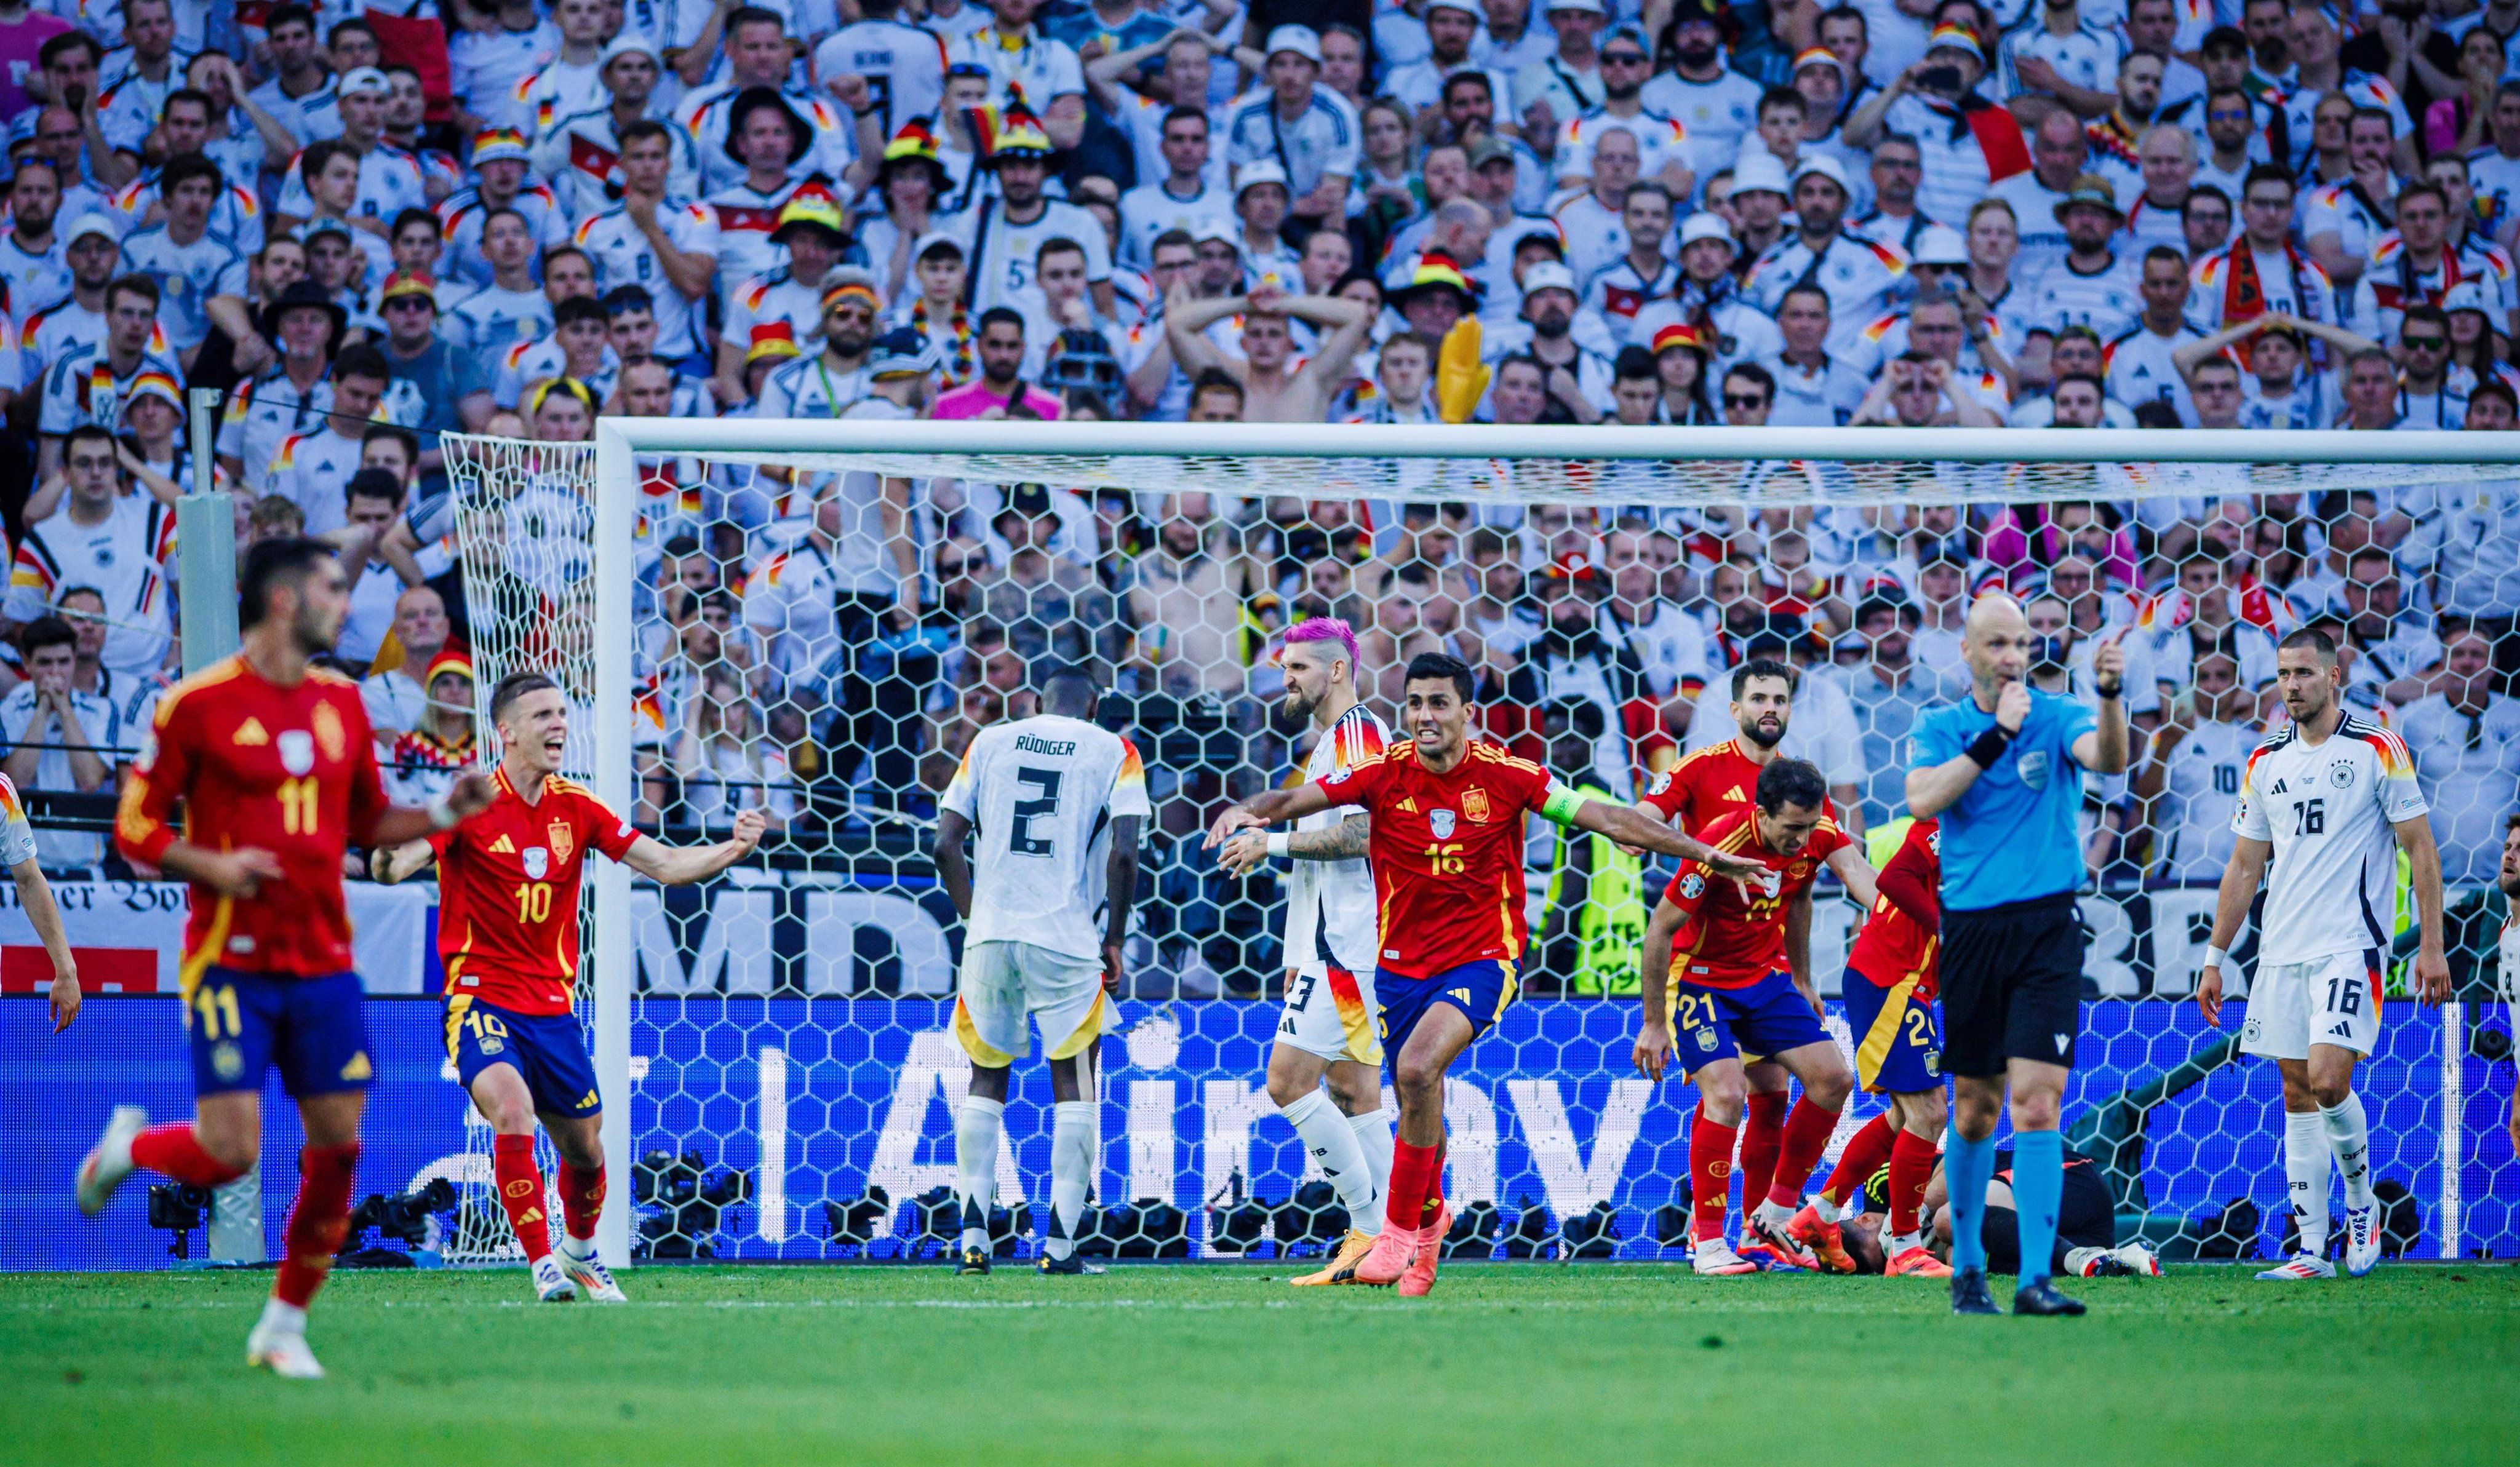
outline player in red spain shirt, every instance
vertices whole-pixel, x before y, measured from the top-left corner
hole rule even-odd
[[[1887,1094],[1890,1105],[1851,1136],[1835,1169],[1814,1202],[1795,1215],[1790,1232],[1818,1253],[1844,1252],[1837,1225],[1841,1212],[1887,1162],[1886,1222],[1881,1235],[1885,1274],[1949,1278],[1951,1269],[1926,1249],[1919,1227],[1920,1205],[1935,1164],[1948,1110],[1940,1071],[1941,1031],[1935,1008],[1939,949],[1939,822],[1904,818],[1868,834],[1872,856],[1883,861],[1876,882],[1878,894],[1847,958],[1843,990],[1845,1009],[1856,1043],[1856,1079],[1868,1092]]]
[[[1755,886],[1723,881],[1700,863],[1684,863],[1647,922],[1641,974],[1642,1027],[1634,1054],[1641,1073],[1658,1081],[1675,1054],[1701,1093],[1690,1138],[1693,1266],[1699,1273],[1740,1273],[1757,1267],[1728,1245],[1729,1175],[1746,1091],[1740,1055],[1750,1052],[1774,1058],[1804,1085],[1804,1095],[1786,1119],[1778,1162],[1766,1194],[1744,1197],[1745,1231],[1789,1254],[1799,1252],[1787,1233],[1803,1185],[1825,1146],[1852,1085],[1847,1064],[1822,1027],[1809,961],[1810,887],[1825,862],[1868,906],[1875,893],[1869,869],[1829,817],[1826,787],[1817,768],[1798,759],[1773,761],[1759,776],[1752,808],[1723,817],[1705,829],[1713,849],[1757,863],[1761,878]]]
[[[594,1237],[606,1191],[600,1095],[572,1000],[579,956],[579,893],[590,849],[664,885],[684,884],[711,878],[753,851],[765,825],[759,810],[739,813],[730,839],[705,847],[669,847],[641,834],[583,786],[559,775],[568,734],[566,697],[551,677],[527,671],[504,677],[493,692],[489,711],[502,747],[489,808],[463,824],[380,857],[379,880],[395,881],[417,872],[433,853],[440,870],[439,949],[446,977],[445,1035],[461,1082],[493,1131],[493,1167],[501,1202],[527,1259],[539,1300],[621,1303],[625,1298],[595,1251]],[[537,1116],[561,1158],[564,1235],[556,1259],[549,1235],[545,1183],[532,1152]]]
[[[1354,1268],[1357,1282],[1399,1285],[1404,1296],[1429,1291],[1451,1213],[1442,1196],[1442,1083],[1450,1062],[1499,1019],[1517,992],[1517,966],[1528,944],[1522,855],[1526,813],[1677,857],[1701,861],[1722,876],[1756,877],[1756,863],[1718,852],[1631,809],[1580,797],[1539,767],[1469,736],[1473,679],[1465,664],[1442,653],[1414,657],[1406,672],[1403,718],[1410,739],[1323,779],[1261,794],[1221,818],[1209,838],[1346,805],[1366,810],[1381,935],[1374,992],[1401,1109],[1383,1232]],[[1238,870],[1259,859],[1244,842],[1226,863]]]
[[[180,980],[197,1091],[195,1120],[150,1128],[138,1107],[121,1107],[78,1174],[77,1205],[93,1216],[136,1165],[204,1188],[236,1178],[256,1163],[261,1135],[260,1094],[265,1070],[276,1063],[304,1126],[301,1177],[270,1300],[248,1341],[248,1361],[297,1379],[323,1375],[304,1339],[305,1312],[344,1236],[365,1089],[373,1074],[341,881],[346,848],[398,844],[453,825],[489,802],[489,777],[469,772],[427,810],[390,805],[382,784],[365,705],[355,682],[309,664],[336,644],[349,602],[346,580],[331,550],[310,539],[287,538],[255,543],[240,567],[241,650],[166,691],[120,802],[115,839],[126,859],[192,883]]]
[[[1658,779],[1639,805],[1682,829],[1700,836],[1717,819],[1749,808],[1759,774],[1780,757],[1780,745],[1790,731],[1798,680],[1794,668],[1783,662],[1754,655],[1732,671],[1730,710],[1736,735],[1688,754]],[[1746,1207],[1768,1192],[1781,1148],[1784,1122],[1790,1100],[1790,1077],[1772,1059],[1747,1055],[1744,1070],[1748,1097],[1740,1130],[1739,1165]],[[1822,1261],[1799,1250],[1781,1251],[1756,1235],[1743,1237],[1739,1252],[1765,1267],[1812,1267]]]

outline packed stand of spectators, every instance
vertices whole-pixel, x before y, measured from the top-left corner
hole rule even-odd
[[[0,0],[0,103],[11,165],[0,249],[0,383],[11,417],[0,485],[14,556],[1,706],[11,774],[34,789],[105,790],[179,663],[172,502],[195,483],[185,389],[224,394],[210,459],[252,534],[325,535],[360,572],[339,659],[365,680],[383,749],[417,790],[472,756],[468,616],[485,608],[582,667],[595,617],[585,578],[524,556],[463,584],[440,433],[583,443],[600,416],[1353,422],[2509,430],[2520,417],[2510,343],[2520,323],[2520,2],[2342,11],[2282,0],[337,0],[305,5]],[[2092,647],[2124,639],[2147,747],[2134,772],[2091,789],[2092,867],[2102,881],[2207,881],[2219,869],[2238,766],[2271,718],[2273,640],[2303,623],[2339,633],[2357,704],[2415,746],[2454,882],[2486,879],[2520,775],[2520,487],[2393,485],[2368,492],[2153,494],[2100,472],[2084,500],[2012,503],[1983,476],[1970,509],[1474,509],[1431,475],[1350,502],[894,479],[665,458],[643,466],[639,782],[644,819],[707,826],[757,805],[795,842],[907,839],[976,728],[1024,711],[1043,667],[1089,667],[1148,756],[1160,841],[1188,845],[1216,801],[1289,768],[1304,734],[1274,720],[1268,633],[1316,611],[1351,620],[1386,714],[1408,655],[1440,646],[1479,667],[1493,734],[1630,796],[1688,749],[1728,736],[1731,673],[1762,656],[1799,669],[1792,748],[1820,760],[1853,823],[1897,816],[1907,728],[1955,685],[1967,599],[2001,585],[2029,604],[2043,684],[2086,693]],[[1260,941],[1256,907],[1184,852],[1156,862],[1164,919],[1209,957]],[[580,508],[523,488],[504,533],[568,544]],[[1855,470],[1744,465],[1743,488]]]

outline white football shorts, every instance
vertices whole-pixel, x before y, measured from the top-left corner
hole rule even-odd
[[[2383,972],[2377,952],[2336,954],[2302,963],[2259,966],[2248,993],[2241,1043],[2243,1052],[2275,1059],[2306,1060],[2312,1044],[2322,1044],[2346,1048],[2366,1056],[2374,1051],[2379,1032]]]
[[[1002,1069],[1031,1052],[1028,1014],[1038,1023],[1047,1058],[1063,1059],[1076,1055],[1101,1035],[1118,1027],[1116,1011],[1102,989],[1102,963],[1021,942],[992,941],[967,944],[953,1024],[957,1041],[976,1064]]]
[[[1276,1041],[1331,1062],[1345,1060],[1378,1066],[1382,1061],[1372,972],[1353,973],[1334,965],[1315,962],[1287,974],[1282,1014]]]

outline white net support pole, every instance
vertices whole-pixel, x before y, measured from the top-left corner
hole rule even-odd
[[[633,557],[639,483],[631,445],[606,422],[596,447],[596,621],[594,641],[595,792],[611,810],[627,812],[635,808],[633,781]],[[607,1170],[607,1203],[599,1221],[597,1242],[603,1256],[620,1267],[631,1264],[635,1210],[630,1030],[636,956],[631,908],[632,873],[626,866],[607,860],[594,865],[594,1063],[605,1105],[601,1133]]]

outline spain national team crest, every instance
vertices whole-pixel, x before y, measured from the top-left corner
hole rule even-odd
[[[279,734],[276,744],[284,768],[292,777],[303,777],[311,772],[315,763],[315,748],[313,734],[301,730],[290,730]]]
[[[548,872],[550,852],[544,847],[529,847],[521,853],[522,867],[530,880],[542,880]]]
[[[1435,838],[1440,840],[1450,838],[1456,831],[1456,820],[1455,813],[1448,809],[1438,809],[1430,812],[1428,818],[1430,830]]]
[[[310,722],[315,739],[327,761],[337,761],[343,757],[346,747],[346,733],[337,710],[328,703],[318,703],[310,714]]]
[[[1463,817],[1475,823],[1486,823],[1491,818],[1490,799],[1482,787],[1473,786],[1462,793],[1461,800]]]
[[[574,849],[572,828],[566,822],[555,821],[548,825],[547,832],[552,861],[557,865],[565,865]]]

